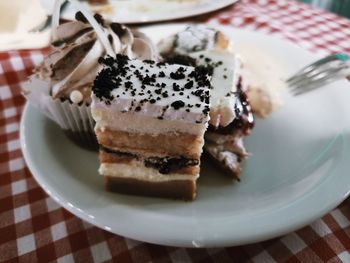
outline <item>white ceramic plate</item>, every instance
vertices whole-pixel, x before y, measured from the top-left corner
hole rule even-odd
[[[221,9],[238,1],[239,0],[159,0],[109,0],[109,6],[95,7],[91,6],[86,2],[83,3],[94,11],[102,14],[106,18],[118,23],[145,23],[154,22],[184,18],[199,15]],[[71,20],[74,19],[76,11],[70,4],[62,14],[62,18]],[[40,0],[47,9],[50,10],[52,5],[53,0]]]
[[[21,142],[26,161],[35,178],[48,194],[72,213],[95,225],[117,234],[138,240],[165,245],[204,247],[239,245],[269,239],[300,228],[328,212],[348,196],[350,188],[349,136],[350,132],[350,85],[345,79],[326,87],[300,97],[285,96],[285,106],[266,120],[258,120],[252,135],[246,141],[247,148],[253,155],[246,161],[241,183],[233,182],[207,163],[203,164],[202,173],[198,183],[198,198],[193,202],[187,202],[128,196],[104,192],[102,178],[97,174],[98,162],[97,154],[81,149],[68,140],[59,128],[32,107],[26,106],[21,123]],[[292,72],[315,59],[314,55],[290,43],[262,34],[222,27],[221,29],[238,41],[245,43],[257,43],[261,49],[273,54],[287,65],[288,72]],[[156,39],[180,29],[181,26],[166,25],[144,29]]]

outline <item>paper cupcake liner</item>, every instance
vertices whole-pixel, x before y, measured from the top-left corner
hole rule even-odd
[[[23,95],[31,105],[37,108],[49,118],[59,125],[63,129],[67,136],[80,146],[92,150],[98,150],[98,144],[94,130],[94,121],[91,114],[90,106],[73,104],[68,101],[69,100],[62,101],[58,99],[53,99],[50,95],[50,84],[34,76],[33,75],[24,86],[23,91]]]

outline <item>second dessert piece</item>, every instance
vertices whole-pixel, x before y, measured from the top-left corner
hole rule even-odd
[[[214,161],[227,174],[239,180],[242,167],[242,163],[248,154],[243,143],[243,138],[251,133],[254,123],[254,119],[251,110],[249,102],[245,93],[246,89],[241,74],[241,62],[238,55],[230,51],[230,44],[227,37],[221,32],[217,30],[203,26],[194,25],[188,27],[183,31],[162,40],[158,45],[159,50],[166,62],[180,64],[196,66],[200,65],[206,67],[212,77],[211,82],[212,88],[210,92],[210,115],[209,128],[205,135],[205,144],[204,149],[208,157]]]
[[[214,50],[210,51],[203,51],[191,53],[191,57],[196,59],[196,64],[207,67],[212,76],[212,89],[210,93],[210,100],[211,104],[210,111],[210,121],[208,130],[205,135],[205,151],[210,158],[229,175],[239,180],[243,161],[248,155],[243,142],[245,136],[249,135],[254,125],[254,119],[251,111],[249,102],[245,93],[246,88],[242,79],[241,72],[241,64],[238,56],[229,52],[225,52],[220,50]]]
[[[196,181],[199,176],[199,166],[204,140],[204,133],[208,125],[209,115],[209,99],[210,79],[204,67],[197,68],[178,65],[170,65],[151,61],[131,60],[124,56],[118,54],[116,59],[109,57],[100,61],[105,65],[94,82],[92,100],[92,115],[96,122],[95,130],[100,146],[100,164],[99,173],[105,177],[105,186],[107,190],[130,194],[177,198],[191,200],[195,198],[196,192]]]

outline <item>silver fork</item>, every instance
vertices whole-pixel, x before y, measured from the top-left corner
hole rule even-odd
[[[315,89],[319,88],[332,81],[345,77],[350,74],[350,56],[340,53],[336,53],[336,54],[328,56],[313,63],[303,68],[292,76],[286,80],[287,83],[293,95],[300,95]]]

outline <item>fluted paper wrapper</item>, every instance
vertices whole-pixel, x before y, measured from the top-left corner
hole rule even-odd
[[[38,109],[49,118],[56,123],[65,131],[66,135],[80,146],[92,150],[97,150],[98,146],[95,133],[94,132],[94,121],[91,114],[91,110],[90,106],[73,104],[67,100],[63,101],[59,99],[53,99],[50,95],[50,83],[40,79],[33,75],[25,84],[23,88],[23,94],[24,96],[30,104]]]

